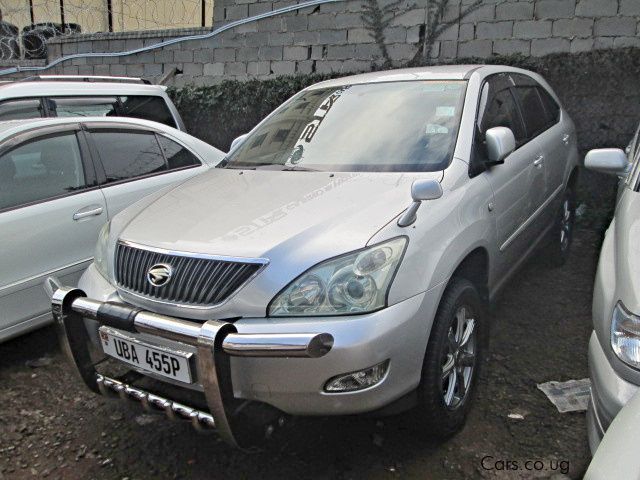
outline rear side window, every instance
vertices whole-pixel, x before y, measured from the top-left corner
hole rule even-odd
[[[560,120],[560,107],[550,94],[543,88],[538,88],[538,92],[540,96],[546,111],[549,124],[552,125],[556,123]]]
[[[159,134],[157,137],[166,159],[168,166],[170,170],[193,166],[198,166],[202,164],[191,152],[179,144]]]
[[[174,120],[167,104],[162,97],[154,96],[129,96],[125,97],[121,97],[121,116],[140,118],[157,122],[176,128],[176,124]]]
[[[28,141],[14,148],[0,156],[0,210],[49,199],[74,192],[83,189],[86,185],[85,176],[78,141],[74,132],[67,132],[62,134],[51,135]]]
[[[61,97],[48,99],[48,107],[51,116],[65,117],[76,116],[114,116],[118,115],[118,97],[102,97],[80,96],[78,97]]]
[[[106,175],[106,182],[110,183],[162,172],[168,170],[155,134],[151,132],[138,132],[111,130],[106,131],[94,130],[92,136]]]
[[[43,117],[40,99],[15,99],[13,100],[8,100],[0,103],[0,121],[9,120],[25,119]]]
[[[518,95],[522,109],[522,113],[528,138],[533,138],[545,130],[550,126],[546,111],[543,105],[537,88],[533,86],[516,86],[516,94]]]

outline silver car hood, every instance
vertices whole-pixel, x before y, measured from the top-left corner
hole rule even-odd
[[[410,204],[410,184],[417,178],[442,179],[442,171],[416,174],[396,173],[335,173],[299,171],[281,171],[214,169],[188,181],[157,199],[137,214],[120,233],[120,239],[141,244],[170,250],[242,257],[264,257],[274,259],[282,255],[308,255],[307,262],[317,256],[325,258],[363,247],[374,234]]]

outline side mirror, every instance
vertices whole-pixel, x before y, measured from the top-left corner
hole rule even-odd
[[[494,127],[487,130],[485,134],[485,139],[487,148],[488,162],[489,165],[495,165],[504,163],[504,159],[515,150],[516,144],[514,135],[511,129],[504,127]]]
[[[407,227],[415,222],[417,215],[416,215],[422,201],[433,200],[440,198],[443,194],[442,188],[439,182],[435,180],[430,180],[425,179],[414,181],[411,188],[411,194],[413,202],[405,212],[398,220],[398,226],[403,227]]]
[[[232,151],[244,141],[248,134],[244,134],[235,138],[232,142],[230,146],[230,150],[228,151]]]
[[[413,182],[411,189],[411,195],[414,202],[418,202],[437,199],[443,195],[443,191],[440,183],[435,180],[417,180]]]
[[[604,149],[595,149],[588,152],[585,158],[584,163],[585,167],[598,172],[622,176],[626,174],[630,166],[626,155],[623,150],[614,148],[606,148]]]

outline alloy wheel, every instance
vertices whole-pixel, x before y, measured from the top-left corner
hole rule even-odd
[[[570,200],[566,197],[563,202],[561,215],[560,232],[560,247],[562,252],[568,251],[570,239],[572,227],[572,213],[571,211]]]
[[[445,406],[454,410],[464,403],[470,388],[476,364],[476,345],[477,341],[476,324],[472,310],[467,306],[460,306],[457,311],[449,329],[442,369],[442,389]]]

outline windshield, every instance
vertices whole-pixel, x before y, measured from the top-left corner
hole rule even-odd
[[[251,133],[242,143],[227,156],[221,167],[333,171],[437,171],[447,167],[451,159],[457,136],[466,85],[465,81],[408,81],[352,85],[303,91],[294,97]]]

